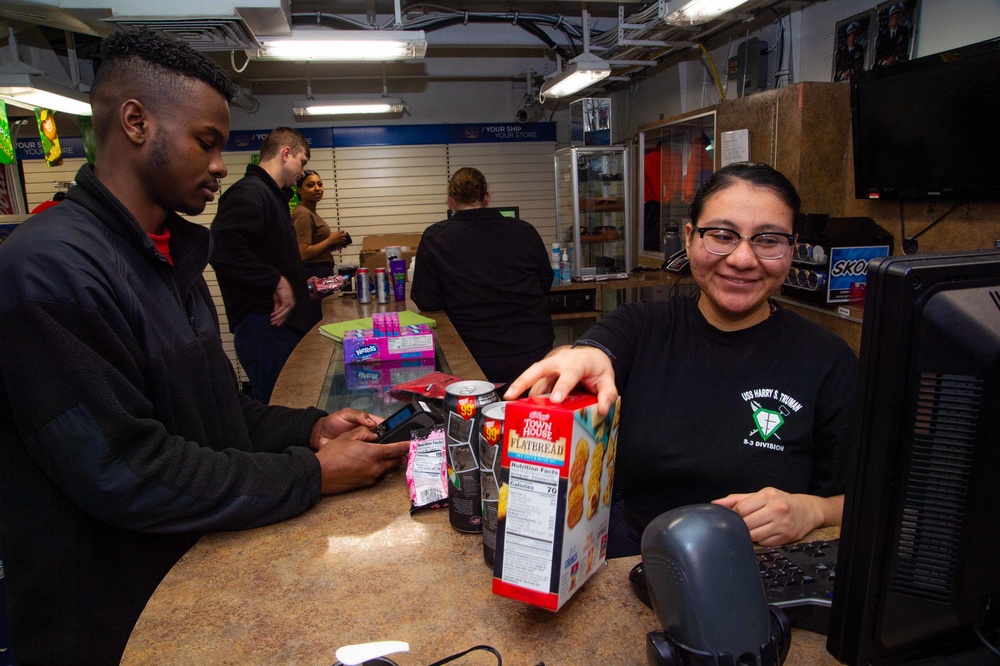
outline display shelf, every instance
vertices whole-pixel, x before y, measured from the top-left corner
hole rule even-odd
[[[632,189],[628,148],[621,146],[590,146],[568,148],[555,152],[554,159],[556,186],[557,240],[570,250],[571,274],[574,281],[600,281],[628,274],[634,263],[630,229],[631,213],[627,198]]]

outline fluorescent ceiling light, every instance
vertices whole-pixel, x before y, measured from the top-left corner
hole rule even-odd
[[[247,51],[251,58],[257,60],[317,61],[344,61],[367,60],[375,61],[400,60],[423,58],[426,52],[427,44],[424,31],[327,30],[294,30],[291,37],[258,37],[261,48],[257,51]]]
[[[539,94],[540,101],[544,102],[546,97],[560,98],[571,95],[608,77],[611,72],[610,64],[602,59],[587,52],[585,52],[571,60],[563,71],[542,84]]]
[[[696,26],[710,21],[725,13],[745,4],[748,0],[691,0],[685,3],[680,2],[676,3],[670,2],[668,6],[676,4],[684,4],[680,8],[665,16],[664,20],[667,24],[677,26]]]
[[[372,114],[399,113],[405,110],[405,105],[400,99],[382,98],[373,99],[352,99],[336,101],[332,100],[311,100],[295,103],[293,110],[294,116],[316,116]]]
[[[77,90],[48,82],[31,73],[18,62],[0,67],[0,100],[27,109],[42,108],[77,115],[93,115],[88,95]]]

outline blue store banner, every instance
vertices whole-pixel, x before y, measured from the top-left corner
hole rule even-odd
[[[423,145],[485,143],[556,142],[556,122],[531,123],[432,124],[310,128],[299,129],[312,148]],[[261,143],[271,129],[231,131],[225,148],[226,152],[259,152]],[[44,159],[44,153],[39,139],[18,139],[16,147],[17,160]],[[80,137],[60,137],[64,157],[86,157],[83,142]]]
[[[17,160],[45,159],[45,153],[40,138],[17,138],[15,148]],[[63,158],[87,158],[82,137],[64,137],[60,136],[59,141]]]
[[[228,152],[238,152],[242,151],[259,152],[260,146],[265,137],[270,133],[272,129],[256,129],[254,130],[238,130],[230,132],[229,139],[224,150]],[[298,130],[306,139],[311,149],[320,148],[328,148],[333,146],[333,128],[302,128]]]

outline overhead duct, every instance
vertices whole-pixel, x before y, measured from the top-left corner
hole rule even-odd
[[[141,2],[121,2],[116,0],[9,0],[3,3],[0,15],[53,27],[105,36],[110,33],[109,24],[121,26],[145,26],[183,40],[199,51],[226,51],[258,48],[257,35],[291,35],[291,17],[290,0],[215,0],[207,3],[202,0],[145,0]]]
[[[112,16],[104,21],[123,26],[144,26],[170,35],[186,42],[198,51],[228,51],[260,48],[256,35],[287,35],[291,33],[290,0],[237,0],[238,4],[196,2],[189,0],[154,0],[140,3],[126,3],[127,10],[119,8],[113,10]],[[206,16],[205,9],[210,9],[211,13]]]

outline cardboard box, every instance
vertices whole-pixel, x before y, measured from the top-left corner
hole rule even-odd
[[[350,330],[345,332],[342,341],[345,364],[416,359],[435,359],[433,330],[425,324],[419,325],[401,327],[399,335],[387,336],[370,329],[364,330]]]
[[[506,412],[493,592],[551,610],[558,610],[605,560],[618,429],[618,403],[605,418],[598,415],[596,395],[572,392],[561,405],[551,404],[547,397],[526,398],[507,403]]]
[[[388,270],[388,262],[386,254],[384,250],[362,250],[359,256],[360,266],[364,267],[369,269],[371,276],[374,276],[374,268],[385,268]],[[411,259],[417,254],[415,250],[403,251],[400,257],[407,262],[407,270],[410,266]]]
[[[414,251],[416,250],[422,237],[422,233],[401,233],[399,234],[371,234],[364,237],[362,244],[362,250],[371,251],[383,250],[385,247],[397,246],[403,247],[408,246]]]
[[[388,268],[388,262],[384,251],[386,247],[398,246],[411,248],[401,254],[401,258],[407,261],[407,269],[410,265],[410,260],[414,257],[423,233],[401,233],[397,234],[374,234],[365,236],[362,242],[362,248],[359,255],[359,265],[372,271],[376,268]]]

